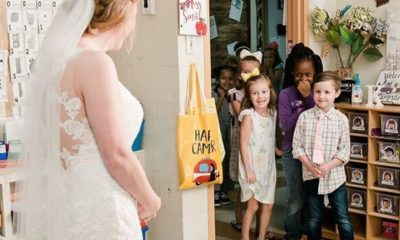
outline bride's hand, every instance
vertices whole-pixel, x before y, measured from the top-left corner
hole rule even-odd
[[[139,219],[146,222],[156,217],[157,213],[161,206],[161,200],[158,196],[154,194],[154,195],[150,200],[145,202],[146,203],[138,203],[138,213]]]

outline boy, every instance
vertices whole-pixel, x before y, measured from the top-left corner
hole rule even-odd
[[[314,99],[316,106],[304,112],[300,115],[295,129],[293,141],[293,157],[299,159],[303,166],[303,176],[309,209],[309,227],[311,240],[320,240],[323,215],[324,201],[324,195],[327,195],[331,204],[339,231],[340,239],[350,240],[354,239],[352,226],[349,218],[347,198],[347,191],[345,186],[346,178],[344,166],[348,161],[350,156],[350,147],[349,124],[347,117],[343,114],[334,108],[334,100],[340,95],[340,80],[336,73],[329,71],[320,74],[315,77],[313,85]]]

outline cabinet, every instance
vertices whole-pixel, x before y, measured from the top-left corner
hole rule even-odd
[[[378,212],[377,202],[383,201],[385,195],[392,197],[393,207],[398,206],[400,194],[398,183],[392,187],[383,187],[376,184],[381,180],[381,170],[387,170],[397,174],[400,170],[400,163],[385,161],[379,161],[379,142],[387,142],[395,144],[400,142],[400,137],[386,137],[378,136],[377,130],[381,128],[381,115],[389,115],[400,116],[400,106],[368,107],[364,105],[353,105],[345,103],[337,103],[336,108],[346,114],[353,113],[358,113],[367,120],[366,132],[350,131],[351,142],[362,143],[366,143],[366,159],[351,157],[348,166],[357,169],[366,169],[365,173],[366,185],[352,183],[348,180],[346,184],[349,189],[355,192],[365,192],[366,205],[365,210],[357,208],[351,207],[349,201],[349,210],[355,234],[355,239],[381,240],[384,239],[396,239],[400,240],[399,234],[393,238],[387,238],[382,235],[383,228],[383,224],[387,225],[389,223],[393,226],[399,228],[400,220],[398,210],[395,210],[393,214]],[[328,223],[323,226],[323,235],[328,238],[335,239],[339,239],[333,222]],[[326,209],[327,214],[325,219],[329,219],[330,209]],[[383,209],[378,205],[379,210]],[[352,125],[350,121],[350,129]]]

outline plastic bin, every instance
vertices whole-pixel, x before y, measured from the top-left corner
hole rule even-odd
[[[399,227],[398,226],[398,222],[390,221],[386,220],[382,220],[382,235],[387,238],[393,239],[397,239]]]
[[[400,145],[399,143],[387,142],[378,142],[379,156],[379,161],[385,161],[389,162],[400,163],[399,152],[400,154]]]
[[[398,216],[398,211],[399,197],[393,195],[380,193],[376,193],[376,208],[377,212],[378,212],[390,215]]]
[[[366,185],[367,181],[367,169],[363,168],[359,168],[350,166],[346,166],[346,170],[347,182],[350,183],[355,184]]]
[[[367,158],[368,152],[368,145],[367,143],[351,142],[350,153],[350,157],[353,159],[361,159],[366,160]]]
[[[366,194],[366,190],[362,190],[350,188],[347,189],[348,193],[348,199],[349,207],[352,208],[364,210],[366,209],[367,201]]]
[[[398,169],[382,167],[377,166],[377,174],[378,178],[377,185],[381,187],[389,188],[393,188],[398,189],[399,185],[399,174],[400,170]]]
[[[368,133],[368,114],[366,113],[353,112],[349,112],[348,115],[350,128],[350,132],[361,133]]]
[[[380,116],[381,124],[381,132],[383,136],[391,136],[398,137],[399,135],[399,124],[400,116],[388,115],[381,114]]]

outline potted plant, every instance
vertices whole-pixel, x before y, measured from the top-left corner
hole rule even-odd
[[[371,10],[365,7],[354,7],[347,5],[344,9],[336,11],[335,15],[331,17],[326,10],[316,7],[311,13],[311,22],[314,35],[326,40],[327,44],[324,49],[322,56],[326,56],[332,47],[337,53],[339,64],[339,74],[343,78],[348,77],[352,77],[352,73],[353,65],[361,54],[369,61],[376,61],[384,56],[378,48],[385,43],[386,39],[387,25],[385,21],[374,16]],[[344,76],[349,73],[351,76]]]

